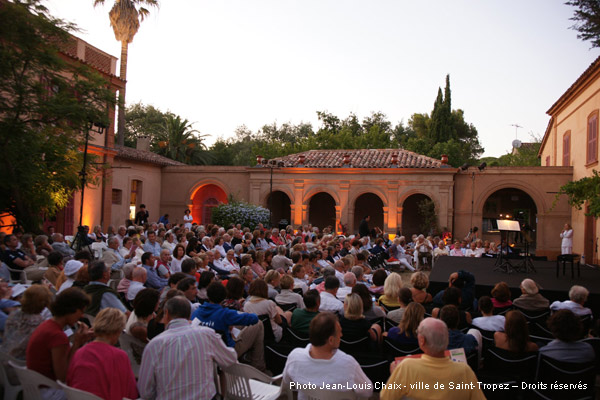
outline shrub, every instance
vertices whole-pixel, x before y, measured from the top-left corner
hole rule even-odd
[[[212,209],[212,222],[225,227],[232,225],[240,224],[244,227],[248,227],[253,230],[261,223],[266,226],[269,221],[269,210],[260,206],[238,201],[231,201],[227,204],[220,204]]]

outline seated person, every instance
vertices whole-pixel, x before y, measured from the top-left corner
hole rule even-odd
[[[506,282],[498,282],[494,287],[491,292],[492,297],[491,300],[495,309],[501,309],[512,306],[511,296],[510,289]]]
[[[340,285],[339,280],[334,276],[328,276],[325,280],[324,284],[325,290],[320,293],[320,306],[319,311],[330,311],[338,314],[339,315],[343,315],[344,310],[344,306],[342,302],[336,297],[337,291]]]
[[[548,309],[549,305],[549,301],[539,293],[539,288],[536,282],[531,279],[527,278],[521,282],[520,287],[522,295],[513,301],[513,305],[524,310],[532,311]]]
[[[581,319],[570,310],[562,309],[554,313],[548,320],[547,325],[550,330],[556,339],[539,349],[540,353],[547,356],[560,361],[578,363],[589,362],[595,360],[595,354],[591,345],[587,343],[578,341],[583,337]]]
[[[399,301],[399,296],[400,290],[403,286],[402,279],[398,273],[393,272],[389,274],[385,280],[383,294],[379,298],[377,303],[389,309],[392,308],[399,308],[401,305]]]
[[[369,289],[373,294],[380,295],[384,293],[384,287],[385,281],[388,275],[384,268],[375,270],[372,276],[372,281],[373,285]]]
[[[448,347],[448,329],[442,321],[432,318],[425,318],[418,327],[418,340],[419,346],[424,353],[421,358],[408,358],[399,363],[394,362],[389,369],[393,372],[379,395],[381,400],[393,400],[407,398],[418,400],[461,400],[465,399],[478,400],[486,399],[479,386],[477,378],[468,364],[455,362],[445,355],[445,351]],[[441,390],[435,387],[436,384],[443,384],[446,389],[451,382],[455,384],[459,382],[463,385],[461,389]],[[422,385],[414,385],[417,381],[428,385],[426,390]]]
[[[465,310],[476,309],[474,306],[475,294],[475,277],[468,271],[461,270],[453,273],[449,276],[449,287],[455,287],[461,290],[461,301],[460,308]],[[444,305],[442,298],[444,291],[442,290],[435,295],[433,299],[433,304],[439,307]]]
[[[259,320],[256,314],[246,313],[242,313],[220,306],[226,296],[226,289],[220,282],[212,282],[207,289],[208,301],[203,304],[194,311],[191,316],[191,320],[198,319],[201,325],[209,327],[213,329],[218,333],[222,335],[224,340],[229,347],[235,348],[238,357],[251,350],[250,364],[261,371],[265,371],[266,368],[264,358],[264,326]],[[233,338],[230,331],[230,326],[244,326],[237,337]]]
[[[472,325],[482,330],[504,332],[505,318],[503,315],[493,315],[493,306],[492,299],[488,296],[482,296],[478,302],[479,311],[480,311],[483,317],[474,318],[472,321]]]
[[[589,291],[584,287],[577,285],[573,285],[569,291],[569,300],[567,300],[562,302],[558,301],[553,302],[550,306],[550,308],[553,312],[564,309],[572,311],[576,315],[582,317],[593,313],[589,308],[584,307],[588,297]]]
[[[462,302],[462,292],[458,288],[454,287],[447,287],[443,292],[442,301],[444,305],[453,305],[458,308]],[[459,309],[459,321],[457,329],[463,329],[467,327],[472,322],[472,318],[470,313]],[[436,307],[432,311],[432,318],[438,318],[439,313],[441,309]]]
[[[400,290],[399,299],[400,307],[396,309],[391,311],[387,314],[387,318],[388,318],[397,323],[399,323],[402,319],[407,306],[412,302],[412,291],[408,288],[404,287]]]
[[[294,284],[294,279],[289,275],[284,275],[280,281],[281,292],[275,296],[275,302],[280,305],[295,304],[297,308],[303,308],[304,306],[303,299],[301,295],[297,293],[293,292]]]
[[[373,297],[366,285],[359,284],[352,287],[352,293],[355,293],[359,295],[363,302],[363,314],[367,320],[371,320],[379,318],[385,317],[386,315],[385,311],[380,306],[376,305],[374,295]]]
[[[296,383],[301,384],[314,384],[317,388],[327,384],[334,384],[343,385],[344,389],[348,385],[356,387],[355,392],[357,396],[368,397],[372,394],[373,384],[365,374],[356,360],[339,349],[340,341],[342,334],[342,329],[336,316],[328,311],[317,315],[311,322],[309,334],[310,344],[304,348],[296,348],[288,356],[283,373],[282,387],[287,387],[293,390]],[[301,400],[305,398],[301,392],[298,397]]]
[[[244,301],[245,303],[244,294],[244,289],[245,285],[243,280],[236,276],[231,276],[227,281],[226,288],[227,296],[225,300],[221,303],[222,306],[233,310],[239,311],[243,311]]]
[[[504,332],[495,332],[494,336],[494,340],[496,347],[516,353],[532,352],[538,350],[538,346],[530,340],[526,319],[521,312],[517,310],[507,312],[505,320]]]
[[[440,319],[445,322],[449,330],[449,340],[448,349],[463,348],[466,354],[476,351],[481,355],[482,343],[481,333],[475,329],[470,329],[466,334],[457,329],[459,320],[459,309],[454,305],[445,305],[440,312]]]
[[[412,293],[412,297],[413,301],[423,304],[431,303],[433,299],[431,294],[427,293],[426,290],[429,285],[429,281],[428,276],[423,272],[419,271],[411,274],[411,285],[414,287],[410,289]]]
[[[417,335],[417,329],[421,321],[424,319],[425,309],[420,303],[413,302],[408,305],[405,311],[402,319],[397,327],[393,327],[389,331],[384,333],[383,335],[400,344],[418,344]]]
[[[291,312],[284,313],[272,300],[268,299],[268,288],[266,283],[261,279],[256,279],[250,284],[249,295],[250,295],[244,303],[244,312],[251,313],[258,315],[269,315],[272,329],[276,342],[280,341],[283,334],[283,330],[282,326],[284,317],[286,320],[286,326],[291,318]]]
[[[381,326],[377,324],[372,324],[366,320],[363,314],[363,305],[361,297],[357,294],[350,294],[346,296],[344,303],[344,315],[340,319],[340,323],[342,327],[342,332],[345,340],[352,341],[361,339],[368,336],[375,342],[379,342],[381,338]]]
[[[297,308],[293,310],[291,321],[291,328],[295,331],[308,337],[310,321],[319,313],[320,299],[319,293],[315,288],[307,291],[303,297],[303,301],[305,308]]]

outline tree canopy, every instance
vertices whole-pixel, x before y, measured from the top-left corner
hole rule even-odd
[[[561,187],[556,197],[557,201],[562,194],[567,196],[569,205],[578,209],[580,211],[585,203],[588,208],[585,213],[585,215],[597,217],[600,217],[600,175],[597,170],[593,170],[593,176],[585,177],[577,181],[569,182]]]
[[[576,23],[570,28],[578,31],[577,38],[586,41],[590,41],[593,47],[600,47],[600,2],[597,0],[568,0],[565,4],[575,7],[574,16],[570,19]]]
[[[0,210],[7,212],[16,218],[18,224],[30,231],[38,231],[44,215],[50,216],[66,206],[72,194],[79,186],[78,173],[82,165],[80,148],[83,138],[82,132],[89,128],[92,121],[108,125],[107,108],[114,103],[114,95],[103,78],[86,65],[68,61],[60,53],[57,44],[66,42],[74,26],[51,16],[39,0],[15,1],[0,4],[0,85],[0,193]]]

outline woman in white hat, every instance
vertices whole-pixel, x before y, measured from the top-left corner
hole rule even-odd
[[[68,288],[72,287],[75,280],[78,272],[84,264],[77,260],[69,260],[65,265],[64,269],[64,273],[66,277],[66,281],[61,284],[59,289],[57,293],[60,293]]]

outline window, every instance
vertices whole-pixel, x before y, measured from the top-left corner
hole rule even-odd
[[[587,152],[586,163],[589,164],[598,161],[598,111],[596,111],[588,117],[587,134]]]
[[[112,204],[119,205],[123,204],[122,203],[122,190],[118,189],[112,189]]]
[[[570,166],[570,159],[571,135],[570,131],[568,131],[564,134],[563,139],[563,166]]]
[[[545,162],[545,166],[550,166],[550,156],[547,156]]]

